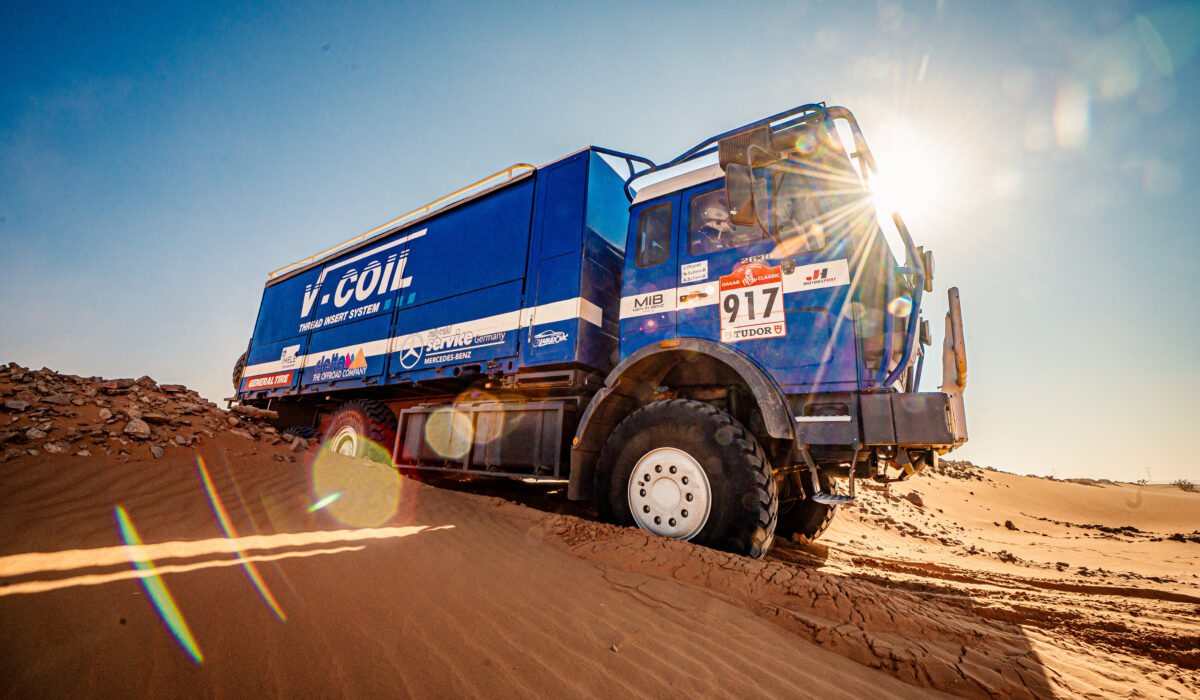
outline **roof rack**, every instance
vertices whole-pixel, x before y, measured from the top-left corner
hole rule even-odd
[[[629,178],[625,182],[625,192],[628,200],[633,201],[631,185],[634,180],[655,172],[663,171],[716,152],[719,148],[715,144],[725,138],[749,129],[798,115],[802,116],[780,126],[785,127],[810,119],[815,113],[827,119],[830,115],[825,102],[802,105],[722,133],[705,140],[668,162],[660,165],[651,164],[647,169],[634,173],[631,163]]]
[[[368,231],[306,258],[268,273],[268,279],[272,279],[281,274],[313,262],[330,254],[362,241],[382,231],[392,228],[408,219],[429,213],[439,206],[447,203],[471,191],[479,188],[503,177],[508,181],[513,178],[517,170],[530,171],[537,169],[531,164],[518,163],[420,207]]]

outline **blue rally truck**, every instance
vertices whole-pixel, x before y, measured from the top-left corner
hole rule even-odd
[[[902,265],[894,258],[872,204],[869,182],[876,165],[853,115],[844,108],[811,103],[717,135],[662,165],[630,154],[592,146],[541,167],[518,165],[346,242],[269,275],[252,339],[233,373],[238,403],[277,410],[281,427],[319,438],[336,453],[373,457],[417,477],[434,472],[568,481],[568,498],[593,501],[602,519],[733,552],[762,557],[776,536],[813,539],[827,527],[838,505],[853,501],[856,479],[886,482],[908,478],[967,440],[962,394],[967,369],[957,291],[950,288],[940,392],[918,392],[930,331],[920,314],[923,293],[933,291],[933,254],[915,246],[901,218],[893,216],[906,256]]]

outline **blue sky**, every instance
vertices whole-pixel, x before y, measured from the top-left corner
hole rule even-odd
[[[962,289],[970,360],[968,414],[972,440],[959,454],[1009,471],[1128,479],[1200,479],[1200,460],[1185,442],[1200,425],[1200,306],[1196,304],[1200,194],[1200,4],[1168,2],[949,2],[940,2],[550,3],[303,4],[283,3],[5,4],[0,22],[0,359],[82,375],[140,376],[188,384],[215,401],[230,394],[229,371],[251,333],[266,272],[364,231],[514,162],[543,163],[592,143],[664,159],[715,133],[804,102],[825,100],[854,110],[883,169],[924,182],[907,217],[916,238],[938,255],[937,288],[926,315],[940,320],[949,283]]]

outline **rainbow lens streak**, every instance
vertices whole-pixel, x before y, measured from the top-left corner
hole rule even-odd
[[[150,559],[139,555],[143,544],[129,517],[123,507],[119,506],[115,509],[119,528],[123,540],[129,548],[130,559],[136,569],[142,573],[141,580],[143,587],[153,602],[161,618],[178,642],[197,665],[203,662],[203,655],[179,609],[161,577],[155,572],[155,565]]]
[[[201,479],[205,487],[218,522],[227,539],[234,541],[239,539],[226,510],[211,480],[210,476],[202,458],[197,457],[197,462]],[[235,550],[235,555],[243,567],[259,595],[280,621],[286,621],[287,617],[280,607],[259,573],[254,563],[246,558],[241,548]]]

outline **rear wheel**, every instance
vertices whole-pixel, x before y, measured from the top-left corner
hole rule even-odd
[[[242,354],[235,363],[232,375],[232,379],[235,393],[239,391],[241,382],[245,369],[248,355],[248,351],[247,351],[242,353]]]
[[[356,399],[346,403],[329,419],[322,432],[322,442],[326,448],[335,453],[353,457],[365,457],[374,461],[390,464],[394,437],[395,415],[386,405],[372,400]]]
[[[776,533],[780,538],[797,539],[806,543],[815,540],[829,527],[836,513],[837,506],[823,504],[812,500],[812,495],[818,491],[829,493],[837,493],[837,487],[834,479],[824,472],[818,471],[818,482],[814,486],[811,474],[806,469],[786,477],[790,480],[789,488],[795,497],[790,503],[786,502],[780,506]]]
[[[777,506],[775,483],[765,456],[755,437],[730,415],[710,405],[690,400],[676,399],[649,404],[627,417],[608,438],[598,460],[596,480],[597,509],[602,519],[624,525],[635,525],[654,534],[690,541],[713,548],[754,557],[763,557],[770,547],[774,532]]]

